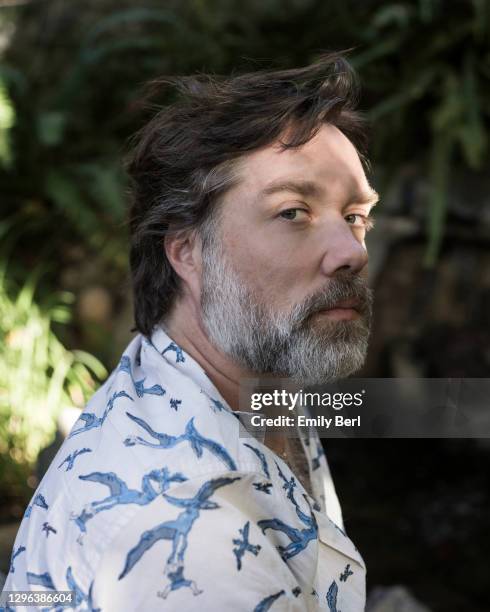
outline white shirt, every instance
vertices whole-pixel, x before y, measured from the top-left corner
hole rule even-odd
[[[77,610],[101,611],[142,610],[228,612],[302,612],[307,611],[362,612],[365,602],[365,566],[358,551],[343,531],[340,509],[322,447],[315,431],[304,441],[314,498],[309,495],[287,465],[259,440],[240,436],[241,423],[210,381],[203,369],[158,326],[149,340],[140,335],[134,338],[106,383],[95,393],[57,454],[28,507],[15,542],[10,570],[3,590],[75,590]]]

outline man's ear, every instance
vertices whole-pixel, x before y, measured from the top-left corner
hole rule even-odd
[[[171,233],[165,236],[164,242],[164,246],[167,258],[178,276],[182,279],[184,285],[186,285],[192,290],[199,291],[202,266],[202,245],[198,232],[189,230],[183,232]]]

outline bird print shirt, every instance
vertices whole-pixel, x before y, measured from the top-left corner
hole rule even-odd
[[[14,546],[5,591],[73,591],[73,609],[94,612],[141,610],[227,612],[302,612],[307,611],[362,612],[365,604],[365,567],[362,557],[344,531],[339,505],[322,446],[314,429],[302,442],[308,464],[311,495],[283,460],[254,436],[244,436],[239,416],[231,410],[197,362],[185,352],[158,325],[149,339],[138,334],[131,342],[109,378],[92,397],[60,449],[26,509]],[[46,611],[68,609],[54,606],[39,608]]]

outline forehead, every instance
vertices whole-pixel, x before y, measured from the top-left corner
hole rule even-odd
[[[241,165],[241,186],[247,190],[260,191],[273,182],[284,180],[294,180],[311,181],[321,185],[332,199],[355,199],[355,195],[369,192],[369,185],[356,149],[346,136],[337,128],[326,123],[313,138],[304,145],[295,149],[282,149],[279,143],[274,143],[245,157]]]

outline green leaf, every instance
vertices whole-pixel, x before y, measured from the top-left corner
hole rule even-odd
[[[475,169],[479,168],[484,160],[485,154],[487,148],[488,140],[481,111],[481,107],[476,76],[476,67],[473,53],[468,52],[465,59],[463,77],[463,86],[461,92],[463,112],[463,121],[456,131],[458,139],[462,147],[464,155],[469,166]]]
[[[100,381],[106,378],[108,373],[106,369],[102,363],[94,356],[84,351],[80,350],[73,350],[72,352],[75,357],[77,361],[83,364],[95,374]]]
[[[100,164],[82,164],[77,167],[77,174],[84,180],[87,191],[96,203],[100,209],[108,213],[113,220],[120,222],[124,220],[126,212],[123,191],[125,184],[125,178],[121,169],[118,165]]]
[[[88,200],[84,197],[78,184],[67,171],[52,169],[47,174],[45,181],[45,190],[47,195],[55,204],[59,211],[63,213],[69,219],[82,235],[89,237],[93,237],[99,234],[99,222],[95,213],[91,210]]]
[[[3,340],[0,344],[0,455],[7,449],[15,449],[14,460],[27,472],[31,469],[39,451],[49,443],[55,432],[57,418],[61,410],[72,403],[68,391],[74,380],[83,398],[91,395],[97,386],[94,374],[102,381],[107,373],[103,365],[88,353],[67,350],[58,339],[51,329],[52,315],[61,305],[42,307],[34,300],[35,279],[41,275],[42,269],[36,269],[24,286],[16,292],[11,289],[13,285],[6,276],[0,277],[0,336]],[[0,469],[0,483],[5,486],[5,475]],[[0,259],[0,270],[6,270],[5,263]]]
[[[447,212],[450,168],[451,157],[454,146],[454,137],[449,131],[441,131],[435,135],[431,153],[430,168],[430,185],[431,189],[430,204],[427,217],[427,233],[428,239],[424,256],[424,266],[431,269],[436,265],[442,242]]]
[[[39,141],[44,145],[49,147],[58,145],[62,142],[67,121],[67,117],[64,112],[54,111],[48,111],[40,114],[37,119],[37,130]]]
[[[412,19],[413,15],[413,8],[403,3],[393,3],[382,7],[376,12],[371,22],[377,29],[381,29],[387,26],[398,26],[401,30],[407,27]]]
[[[172,26],[179,29],[183,29],[183,22],[177,18],[175,12],[158,10],[146,8],[134,8],[121,11],[111,15],[101,21],[87,33],[84,42],[84,46],[92,46],[100,35],[115,30],[120,30],[121,26],[130,25],[147,21],[156,22]]]

